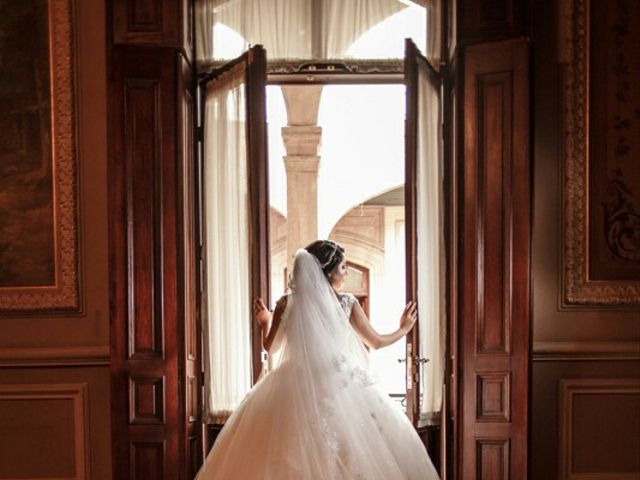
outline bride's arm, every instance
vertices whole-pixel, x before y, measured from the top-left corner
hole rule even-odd
[[[286,307],[287,301],[287,297],[283,296],[277,301],[270,326],[263,327],[263,345],[265,350],[269,351],[272,345],[278,329],[282,315]]]
[[[377,349],[385,347],[395,342],[407,334],[411,330],[416,319],[416,303],[410,302],[406,305],[400,320],[400,327],[395,331],[388,334],[380,334],[371,326],[367,317],[359,303],[355,302],[351,313],[350,322],[354,329],[366,345],[373,349]]]

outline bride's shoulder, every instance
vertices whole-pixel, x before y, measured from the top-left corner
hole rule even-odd
[[[348,305],[351,305],[358,300],[356,298],[352,293],[348,292],[342,292],[337,295],[340,301],[340,302]]]
[[[352,300],[354,300],[356,299],[355,295],[349,292],[341,292],[337,295],[340,297],[348,298]]]

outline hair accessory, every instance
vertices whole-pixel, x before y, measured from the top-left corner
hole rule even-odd
[[[322,267],[323,269],[330,264],[333,260],[335,256],[338,249],[338,245],[334,243],[333,244],[333,250],[331,254],[326,262],[322,264]]]

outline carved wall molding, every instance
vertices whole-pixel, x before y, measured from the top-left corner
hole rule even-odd
[[[571,14],[569,18],[568,39],[569,44],[566,50],[568,57],[564,72],[564,208],[563,303],[568,304],[611,305],[640,304],[640,279],[615,281],[611,280],[593,280],[589,274],[589,188],[590,63],[590,0],[571,0]]]
[[[579,379],[560,379],[559,390],[559,480],[628,480],[637,479],[640,472],[608,471],[584,471],[582,467],[579,472],[575,467],[576,458],[574,433],[576,418],[574,414],[576,396],[583,395],[593,396],[620,395],[640,395],[640,380],[632,378],[611,379],[607,378],[583,378]],[[582,420],[591,423],[590,417]],[[594,416],[599,412],[593,412]]]
[[[534,342],[533,345],[532,357],[533,361],[613,361],[611,360],[627,361],[640,360],[640,342],[635,341],[551,341],[549,342]]]
[[[44,285],[12,286],[0,288],[0,314],[26,313],[40,311],[52,312],[59,311],[79,311],[81,307],[79,292],[77,229],[76,124],[74,73],[74,0],[50,0],[48,19],[49,28],[51,112],[52,165],[53,193],[52,197],[53,213],[55,281],[53,285]]]
[[[54,347],[0,347],[0,366],[10,366],[14,367],[21,366],[38,366],[49,367],[73,365],[84,366],[109,365],[110,361],[110,353],[109,346],[76,346]]]
[[[50,384],[14,384],[0,385],[0,402],[18,402],[23,401],[27,402],[35,400],[43,402],[43,415],[46,411],[46,401],[56,401],[63,400],[72,402],[73,418],[73,434],[74,470],[73,475],[64,480],[86,480],[91,478],[90,468],[89,447],[88,443],[90,437],[89,432],[88,383],[52,383]]]
[[[325,61],[293,60],[276,60],[268,60],[267,70],[269,75],[282,74],[307,74],[311,75],[352,74],[392,74],[403,75],[403,60],[399,59],[379,60],[375,59],[371,60],[363,59],[334,59]],[[200,61],[197,66],[199,72],[205,72],[223,66],[227,61],[210,61]]]

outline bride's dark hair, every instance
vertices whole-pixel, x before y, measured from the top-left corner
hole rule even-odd
[[[322,267],[323,272],[328,279],[329,273],[344,260],[344,248],[332,241],[328,240],[316,240],[305,247],[305,250],[315,256],[319,261]]]

